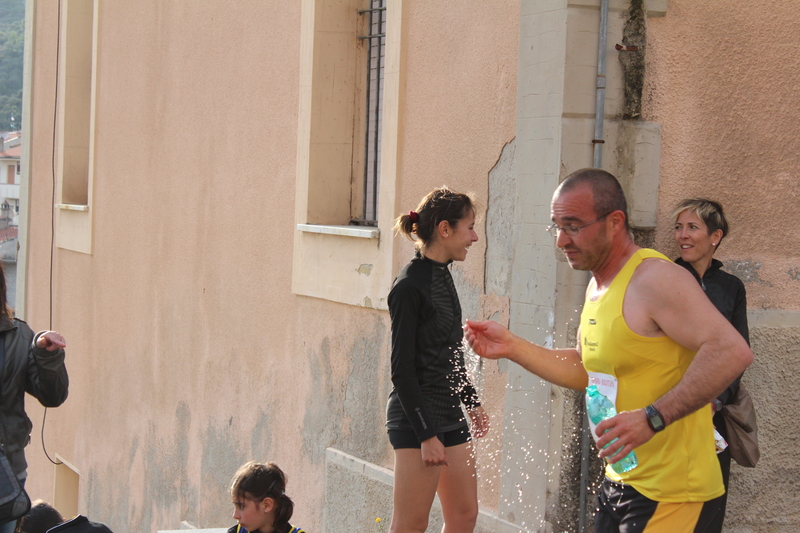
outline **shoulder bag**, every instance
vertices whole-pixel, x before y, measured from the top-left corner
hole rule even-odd
[[[756,415],[751,397],[744,384],[740,382],[736,393],[731,402],[722,406],[721,412],[726,424],[728,434],[727,439],[732,458],[740,465],[746,467],[755,467],[760,457],[760,451],[758,446],[757,427]]]
[[[30,510],[31,502],[26,492],[15,475],[7,458],[4,449],[0,445],[0,524],[15,520],[23,516]]]

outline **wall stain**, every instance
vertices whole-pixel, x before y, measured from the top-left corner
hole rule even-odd
[[[391,387],[389,364],[390,354],[390,338],[386,321],[375,314],[370,329],[356,339],[347,357],[349,369],[345,386],[346,394],[344,405],[344,415],[348,423],[348,442],[343,451],[377,464],[384,464],[389,459],[386,455],[387,444],[383,406],[387,400]],[[374,406],[382,406],[377,411]]]
[[[334,447],[374,463],[383,464],[387,462],[383,409],[376,410],[374,406],[383,404],[388,396],[391,384],[389,380],[389,334],[383,314],[371,312],[363,324],[361,332],[350,347],[345,347],[338,339],[324,338],[317,349],[308,352],[309,365],[312,370],[312,394],[308,394],[302,427],[303,443],[303,452],[314,464],[324,463],[326,447]],[[334,361],[346,363],[346,373],[341,377],[335,377],[333,371]]]
[[[741,279],[745,283],[756,283],[763,284],[769,287],[774,286],[771,282],[761,279],[759,273],[762,263],[749,260],[741,261],[729,260],[724,263],[724,270],[725,270]]]
[[[202,435],[201,470],[202,504],[197,501],[197,489],[181,482],[181,496],[183,501],[192,501],[189,510],[181,508],[181,520],[186,520],[193,524],[219,524],[221,517],[228,518],[232,510],[228,490],[231,479],[236,470],[248,460],[257,459],[252,454],[264,445],[254,446],[249,452],[245,452],[236,444],[240,441],[224,419],[217,419],[209,417],[204,425],[205,429]]]
[[[624,26],[622,43],[626,48],[619,51],[619,58],[623,71],[624,90],[623,119],[630,119],[637,120],[641,118],[642,95],[644,82],[645,66],[646,31],[646,22],[644,6],[644,0],[631,0],[629,9],[626,14],[627,18]]]
[[[306,396],[306,405],[302,427],[303,441],[303,452],[313,463],[318,464],[325,460],[325,448],[337,445],[342,439],[341,435],[342,407],[344,400],[344,389],[343,384],[334,382],[331,363],[331,338],[325,337],[321,342],[318,350],[310,350],[307,357],[311,373],[311,393]]]

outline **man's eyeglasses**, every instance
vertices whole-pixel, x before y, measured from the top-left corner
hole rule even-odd
[[[579,227],[571,226],[564,226],[562,227],[555,224],[546,227],[547,232],[554,237],[557,237],[559,231],[562,231],[571,237],[576,236],[580,230],[585,228],[593,224],[606,217],[612,213],[606,213],[606,214],[584,225]]]

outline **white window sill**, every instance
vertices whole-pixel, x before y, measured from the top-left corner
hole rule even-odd
[[[57,209],[66,210],[76,211],[89,212],[89,205],[67,204],[56,204]]]
[[[346,225],[324,225],[298,224],[296,230],[311,233],[316,233],[352,237],[371,239],[377,239],[380,235],[380,230],[375,227],[356,226]]]

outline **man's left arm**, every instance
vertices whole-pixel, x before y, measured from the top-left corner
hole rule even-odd
[[[667,425],[706,406],[752,363],[753,355],[745,340],[716,309],[686,270],[665,261],[650,260],[644,262],[637,271],[628,290],[634,289],[635,307],[652,320],[654,325],[653,336],[665,335],[686,348],[697,352],[681,381],[653,404]],[[597,434],[603,436],[598,442],[601,457],[608,457],[613,462],[620,460],[635,448],[648,441],[655,433],[649,426],[644,408],[622,413],[597,425]],[[615,438],[620,439],[607,449],[602,447]],[[603,431],[611,429],[604,436]]]

